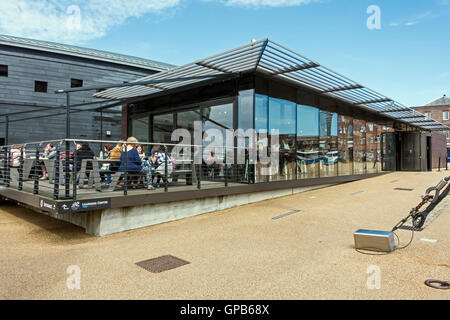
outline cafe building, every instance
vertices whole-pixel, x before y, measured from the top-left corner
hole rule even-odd
[[[92,94],[94,98],[123,102],[122,139],[133,136],[143,145],[146,154],[150,154],[153,146],[160,145],[173,159],[174,173],[188,172],[185,177],[172,178],[163,188],[155,190],[129,190],[115,191],[114,186],[105,188],[100,181],[89,184],[87,189],[68,185],[70,173],[66,170],[64,184],[60,190],[57,182],[48,188],[54,193],[45,193],[35,177],[33,194],[25,193],[24,189],[0,188],[0,194],[59,219],[84,227],[87,233],[98,236],[166,222],[264,200],[291,195],[318,188],[373,177],[394,171],[431,171],[433,141],[432,133],[450,130],[446,125],[427,117],[423,114],[342,75],[272,40],[262,39],[191,63],[144,77],[123,85],[118,84]],[[206,136],[212,129],[226,136],[215,152],[209,152],[215,159],[213,165],[192,161],[199,148],[208,147]],[[181,142],[192,151],[190,170],[177,170],[181,160],[173,154],[179,140],[173,138],[176,129],[186,129],[190,140]],[[94,163],[90,177],[99,175],[99,164]],[[270,162],[260,154],[261,149],[266,149]],[[240,152],[244,152],[243,162],[236,162]],[[75,141],[66,140],[62,144],[67,146]],[[257,158],[249,157],[256,150]]]

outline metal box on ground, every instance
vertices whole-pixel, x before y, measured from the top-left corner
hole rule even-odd
[[[383,252],[392,252],[395,248],[395,243],[394,239],[393,232],[389,231],[383,231],[369,230],[359,229],[354,233],[355,249],[374,251]]]

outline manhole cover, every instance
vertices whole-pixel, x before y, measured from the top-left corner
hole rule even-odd
[[[136,264],[144,269],[153,273],[158,273],[176,268],[184,265],[189,264],[189,262],[170,255],[163,256],[147,260],[136,263]]]
[[[405,191],[412,191],[415,189],[405,188],[394,188],[394,190]]]

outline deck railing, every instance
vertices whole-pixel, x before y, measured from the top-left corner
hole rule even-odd
[[[68,199],[75,200],[79,197],[95,194],[97,198],[112,192],[119,192],[125,195],[154,191],[149,189],[159,189],[165,192],[176,188],[193,189],[227,187],[231,184],[250,184],[255,183],[254,165],[248,148],[226,147],[208,147],[206,155],[203,146],[165,143],[137,142],[145,155],[141,154],[138,161],[135,157],[135,152],[121,152],[137,146],[133,142],[100,140],[64,139],[63,140],[41,141],[0,147],[0,185],[30,193],[42,195],[58,200]],[[117,148],[105,156],[107,145]],[[241,159],[241,161],[227,161],[231,153],[232,159]]]

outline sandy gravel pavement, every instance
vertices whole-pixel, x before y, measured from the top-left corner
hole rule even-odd
[[[426,188],[435,184],[449,172],[401,172],[244,206],[164,224],[99,238],[86,235],[83,229],[11,204],[1,204],[0,212],[0,299],[450,299],[450,290],[435,290],[423,285],[427,278],[450,281],[450,200],[443,202],[433,220],[422,232],[416,233],[411,247],[383,256],[373,256],[358,254],[353,247],[353,232],[360,228],[389,230],[418,203]],[[151,273],[135,265],[136,262],[169,254],[190,261],[187,265],[157,274]],[[72,291],[67,286],[67,267],[77,265],[81,272],[81,289]],[[381,288],[368,289],[368,267],[377,266],[381,272]],[[403,245],[409,241],[410,231],[398,231]],[[393,188],[412,188],[414,191],[397,191]],[[276,219],[272,219],[296,210],[301,211]],[[420,238],[437,241],[424,241]]]

